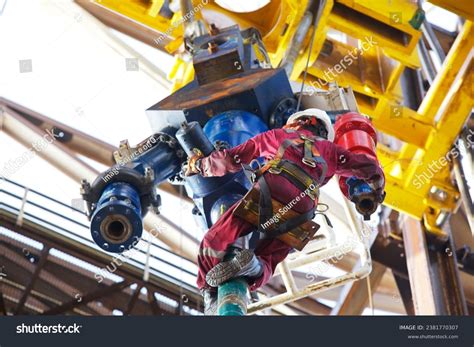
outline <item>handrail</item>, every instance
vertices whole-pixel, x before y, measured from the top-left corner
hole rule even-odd
[[[18,208],[4,202],[0,202],[0,209],[7,209],[13,212],[17,216],[21,213],[24,219],[37,224],[39,223],[51,230],[78,241],[89,247],[96,249],[106,254],[106,252],[97,247],[93,241],[76,232],[64,228],[52,221],[42,218],[35,214],[24,211],[27,206],[33,206],[62,220],[73,223],[80,228],[89,231],[89,226],[68,216],[55,211],[54,208],[48,208],[31,200],[32,196],[37,195],[46,199],[54,205],[55,204],[59,210],[59,205],[80,214],[82,218],[86,219],[87,217],[83,211],[68,205],[56,199],[50,197],[40,192],[36,191],[4,177],[0,177],[0,181],[6,182],[29,192],[22,211]],[[182,273],[192,276],[196,276],[196,273],[182,267],[175,265],[184,262],[194,265],[194,263],[159,245],[150,240],[146,240],[151,242],[151,245],[157,249],[175,257],[180,258],[175,262],[164,259],[154,254],[149,254],[150,258],[177,270]],[[170,279],[180,286],[190,287],[190,284],[172,275],[163,272],[153,267],[152,271],[163,277]],[[4,193],[17,201],[21,202],[24,197],[16,194],[8,190],[0,185],[0,193]],[[123,261],[125,261],[134,266],[141,269],[145,269],[145,262],[129,258]],[[145,250],[135,247],[134,250],[146,256],[149,256]]]
[[[87,218],[87,214],[83,211],[44,194],[35,190],[3,177],[0,177],[0,181],[1,180],[5,181],[25,190],[28,189],[28,194],[33,193],[38,195],[44,198],[60,205],[66,208],[71,209]],[[37,204],[28,200],[28,203],[36,207],[38,207],[50,213],[57,215],[70,221],[86,228],[89,228],[89,226],[85,224],[80,223],[62,215],[58,215],[57,213],[53,211]],[[174,256],[176,256],[191,263],[193,263],[188,260],[180,256],[174,252],[154,242],[150,243],[159,249],[164,251]],[[21,200],[22,197],[7,191],[0,188],[0,192],[5,192],[6,194]]]

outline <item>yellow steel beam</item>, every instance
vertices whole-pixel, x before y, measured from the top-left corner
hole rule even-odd
[[[375,112],[369,113],[372,117],[373,122],[377,129],[383,132],[393,136],[406,143],[422,148],[425,146],[428,137],[433,130],[433,126],[431,124],[421,121],[419,115],[414,111],[406,107],[401,106],[397,104],[391,103],[386,99],[384,98],[379,100]]]
[[[167,18],[159,14],[159,10],[161,7],[163,2],[159,1],[148,2],[139,0],[130,0],[125,2],[120,0],[98,0],[93,2],[97,5],[136,21],[146,26],[155,30],[161,34],[156,37],[157,42],[164,40],[171,40],[183,35],[183,28],[180,22],[181,18],[182,18],[179,12],[174,14],[171,18]],[[80,3],[88,1],[82,0],[75,0]]]
[[[418,110],[419,113],[426,119],[434,120],[444,98],[442,97],[454,82],[456,78],[459,74],[463,74],[463,69],[467,68],[466,61],[468,60],[474,45],[474,34],[471,21],[466,21],[466,22],[450,50],[444,62],[440,72],[437,75],[430,89],[424,98]]]
[[[434,106],[424,105],[420,116],[438,119],[427,138],[424,146],[415,146],[405,143],[396,160],[401,161],[412,158],[407,168],[399,163],[395,173],[386,169],[387,179],[387,188],[388,205],[393,205],[400,211],[405,212],[417,218],[423,218],[425,226],[432,232],[439,235],[445,235],[437,225],[438,219],[442,214],[456,209],[459,196],[458,190],[453,186],[450,171],[452,157],[459,155],[457,149],[452,147],[454,142],[474,107],[474,51],[471,32],[472,26],[470,22],[466,22],[463,32],[458,39],[469,46],[469,53],[465,50],[463,45],[455,44],[446,59],[443,69],[451,69],[451,61],[459,61],[459,54],[464,53],[463,64],[457,68],[457,73],[452,77],[446,77],[452,80],[450,86],[442,82],[435,83],[429,93]],[[416,209],[409,199],[416,197],[418,201],[423,201],[423,210],[420,217],[421,208]],[[441,76],[447,76],[446,71],[441,71]],[[437,112],[431,112],[433,106]],[[395,156],[391,153],[391,159]],[[381,153],[382,158],[385,153]]]
[[[470,20],[470,21],[474,21],[474,8],[472,0],[430,0],[428,1],[436,5],[444,8],[451,12],[454,12],[460,16]]]
[[[449,83],[437,79],[426,95],[427,102],[423,102],[418,112],[426,118],[436,120],[435,128],[431,132],[423,149],[423,165],[411,165],[405,173],[406,182],[405,187],[410,188],[421,189],[426,192],[429,188],[429,184],[423,184],[419,188],[417,183],[422,175],[430,176],[432,172],[441,171],[436,166],[446,166],[444,157],[451,147],[470,114],[474,105],[473,78],[474,39],[471,22],[467,21],[462,32],[457,39],[445,60],[439,75],[445,76]],[[453,69],[455,72],[446,72]],[[468,46],[467,50],[464,45]]]
[[[368,36],[374,36],[375,40],[379,42],[382,47],[387,47],[396,50],[401,54],[406,54],[410,55],[415,48],[421,32],[413,28],[410,22],[416,14],[418,10],[416,3],[409,1],[369,0],[337,0],[329,19],[329,25],[342,31],[353,37],[361,39]]]

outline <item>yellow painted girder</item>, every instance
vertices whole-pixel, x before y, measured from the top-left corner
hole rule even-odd
[[[420,66],[413,48],[419,37],[420,32],[412,28],[408,21],[416,11],[416,6],[408,0],[391,1],[385,0],[360,0],[340,1],[328,0],[322,14],[311,56],[311,66],[317,60],[329,29],[335,29],[357,38],[362,38],[366,35],[373,36],[377,39],[379,52],[368,57],[365,66],[359,73],[359,80],[349,80],[354,90],[376,99],[380,93],[393,100],[393,95],[387,94],[399,78],[404,66],[408,64],[412,67]],[[260,31],[274,67],[281,63],[307,7],[308,0],[290,0],[272,1],[264,7],[256,11],[248,13],[237,13],[224,9],[211,0],[206,1],[194,0],[194,6],[200,9],[193,14],[199,18],[202,16],[209,24],[221,18],[237,23],[243,28],[254,27]],[[95,3],[135,20],[160,32],[172,42],[165,47],[169,53],[176,52],[183,42],[182,19],[180,12],[175,13],[171,19],[164,18],[159,11],[163,3],[163,0],[132,0],[128,1],[116,0],[95,0]],[[297,81],[305,67],[309,44],[309,34],[305,42],[306,48],[300,53],[293,70],[292,79]],[[409,38],[402,44],[389,39],[395,33],[400,33]],[[175,83],[175,88],[181,88],[189,79],[180,76]],[[351,11],[348,20],[341,19],[341,14],[345,11]],[[404,16],[398,16],[401,11]],[[360,16],[366,20],[362,22]],[[176,70],[183,70],[179,66]],[[377,71],[384,74],[377,75]],[[178,60],[180,66],[183,62]],[[396,65],[393,69],[390,65]]]
[[[183,29],[182,25],[178,24],[182,17],[180,13],[175,13],[171,19],[166,18],[158,14],[160,8],[161,8],[163,1],[152,1],[148,3],[140,0],[130,0],[126,1],[118,0],[95,0],[94,2],[101,6],[130,18],[156,30],[168,38],[174,39],[183,35]],[[163,39],[157,36],[156,40],[161,40]]]
[[[410,25],[409,21],[414,17],[417,10],[416,4],[410,1],[370,0],[338,0],[327,23],[332,27],[344,32],[355,38],[362,39],[368,36],[373,36],[379,42],[381,47],[387,47],[397,51],[401,54],[410,55],[415,48],[421,33]]]
[[[474,8],[472,0],[430,0],[428,1],[436,5],[444,8],[451,12],[458,14],[460,16],[470,20],[470,21],[474,21]]]
[[[463,69],[466,69],[467,65],[466,64],[472,51],[474,44],[474,33],[471,21],[467,21],[453,44],[448,55],[443,63],[441,70],[437,75],[430,89],[424,98],[418,110],[418,112],[426,119],[434,120],[435,117],[444,99],[442,96],[448,91],[458,75],[463,73]]]
[[[440,170],[438,167],[446,166],[447,155],[451,148],[462,127],[468,118],[474,105],[473,98],[473,68],[474,64],[471,59],[467,72],[467,76],[454,85],[452,94],[448,94],[448,98],[452,96],[446,103],[444,112],[442,118],[436,125],[436,130],[431,133],[427,141],[423,154],[423,165],[411,165],[405,173],[406,182],[405,186],[411,188],[416,188],[425,191],[429,190],[429,185],[425,184],[420,187],[417,183],[421,177],[430,176]],[[450,154],[456,155],[454,151]]]
[[[381,68],[380,60],[383,56],[377,47],[369,51],[362,51],[344,43],[329,39],[333,47],[331,54],[327,56],[322,55],[309,67],[308,72],[313,76],[318,78],[319,85],[314,82],[314,87],[322,87],[328,82],[335,81],[341,86],[352,86],[356,92],[369,94],[374,97],[382,96],[385,92],[385,86],[390,83],[389,79],[394,70],[399,66],[394,60],[392,65],[389,61],[385,67],[386,73],[381,76],[379,68]]]
[[[423,139],[420,144],[408,143],[404,144],[398,154],[393,151],[379,150],[379,158],[382,164],[389,163],[384,169],[387,179],[387,204],[401,211],[423,220],[428,230],[441,237],[442,232],[436,225],[438,219],[441,214],[455,210],[458,206],[459,192],[452,182],[451,172],[452,158],[458,155],[457,149],[452,147],[454,142],[469,116],[474,106],[474,51],[472,27],[472,22],[466,21],[465,25],[445,60],[439,75],[447,80],[437,79],[428,92],[428,97],[420,107],[419,112],[414,112],[418,120],[425,120],[432,123],[423,135]],[[385,124],[393,124],[393,118],[391,123],[383,122],[377,126],[377,120],[373,121],[379,129]],[[419,205],[417,209],[412,202],[417,201]],[[420,135],[419,130],[414,135]]]
[[[430,134],[423,149],[424,153],[423,159],[424,165],[412,165],[405,173],[406,181],[405,187],[413,187],[417,185],[415,179],[431,170],[428,166],[439,161],[444,161],[443,158],[450,149],[474,106],[473,77],[474,41],[472,22],[466,21],[465,25],[443,63],[439,76],[445,77],[448,83],[441,79],[437,78],[431,87],[419,109],[418,113],[429,120],[436,120],[435,127]],[[430,188],[423,186],[424,191]]]
[[[404,107],[394,103],[390,100],[384,98],[380,98],[377,104],[377,108],[370,113],[367,113],[371,117],[374,124],[378,130],[395,137],[402,141],[420,148],[424,148],[427,140],[434,128],[433,124],[424,122],[419,114],[407,107]],[[366,113],[363,108],[362,111]]]

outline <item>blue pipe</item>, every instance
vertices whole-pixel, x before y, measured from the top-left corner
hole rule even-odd
[[[158,184],[173,176],[178,173],[181,167],[181,160],[176,153],[176,150],[165,143],[162,142],[157,144],[149,150],[144,152],[137,157],[130,163],[132,168],[144,176],[145,172],[145,167],[149,167],[153,169],[154,173],[154,185]]]
[[[245,316],[247,312],[247,301],[248,285],[245,279],[241,278],[236,278],[224,283],[219,286],[218,291],[218,304],[217,312],[219,316]]]
[[[147,212],[150,204],[157,207],[159,199],[154,191],[154,186],[176,174],[181,169],[181,161],[174,147],[152,136],[133,160],[126,163],[120,163],[103,173],[94,185],[98,191],[102,191],[91,216],[91,234],[98,246],[107,251],[120,253],[133,247],[139,241],[142,234],[143,226],[142,219]],[[146,176],[147,167],[153,170],[153,180]],[[145,145],[151,147],[145,149]],[[104,182],[108,183],[104,188]]]

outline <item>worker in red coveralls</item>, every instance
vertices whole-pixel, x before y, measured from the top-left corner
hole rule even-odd
[[[259,157],[264,157],[269,160],[273,158],[286,139],[294,139],[301,136],[314,139],[313,144],[326,163],[324,168],[319,164],[312,167],[305,165],[302,161],[304,154],[303,148],[289,146],[284,152],[283,158],[297,165],[313,178],[323,178],[320,185],[326,184],[333,175],[354,176],[365,181],[382,197],[384,186],[384,174],[377,162],[362,154],[354,154],[333,143],[334,131],[329,117],[324,111],[317,109],[309,109],[292,115],[284,128],[270,130],[254,137],[234,148],[215,151],[206,157],[195,156],[190,158],[186,175],[200,174],[205,177],[220,176],[242,170],[242,164],[247,164]],[[209,315],[216,314],[217,302],[217,286],[231,278],[245,277],[249,284],[249,289],[253,291],[267,283],[271,277],[278,263],[285,259],[293,248],[277,238],[265,238],[258,241],[255,250],[242,249],[234,252],[235,256],[231,260],[222,261],[232,245],[238,238],[255,231],[256,227],[247,221],[233,214],[238,202],[224,213],[205,235],[201,243],[198,258],[199,270],[197,284],[204,296],[205,314]],[[264,173],[266,182],[271,191],[271,197],[286,205],[303,191],[281,175],[268,172]],[[291,207],[295,212],[304,213],[315,208],[315,201],[306,196]]]

